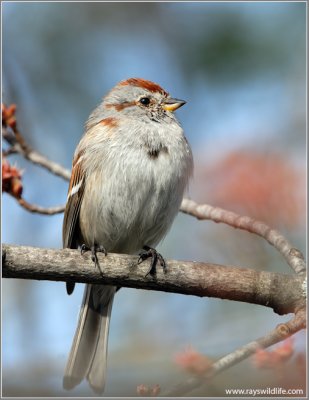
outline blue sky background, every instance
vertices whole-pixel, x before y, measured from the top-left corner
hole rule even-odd
[[[24,3],[2,2],[3,42],[3,102],[17,104],[18,124],[29,144],[50,158],[70,169],[73,152],[82,134],[85,120],[104,94],[119,81],[131,77],[140,77],[157,82],[174,96],[188,101],[178,113],[195,157],[195,174],[188,194],[201,202],[208,202],[207,183],[199,178],[204,169],[214,165],[231,152],[241,150],[278,153],[302,174],[305,170],[306,118],[306,81],[305,48],[306,13],[305,2],[209,3]],[[109,371],[106,395],[135,394],[136,384],[155,382],[167,387],[183,377],[173,362],[174,355],[190,344],[203,353],[216,358],[265,333],[288,316],[280,317],[261,307],[225,301],[128,289],[121,289],[114,302],[109,343]],[[3,388],[6,394],[49,395],[68,395],[61,387],[62,375],[73,335],[83,289],[80,284],[71,297],[67,297],[64,284],[48,282],[4,280],[2,284],[3,318],[2,335]],[[281,257],[260,239],[211,222],[200,222],[180,214],[159,249],[166,258],[197,260],[290,272]],[[61,248],[62,214],[50,217],[31,214],[20,208],[12,198],[4,194],[2,206],[2,242],[41,247]],[[24,197],[29,201],[46,207],[65,203],[68,183],[16,156],[10,159],[24,170]],[[305,217],[293,227],[278,226],[296,246],[304,250]],[[75,396],[92,395],[84,384],[68,394]],[[248,377],[257,376],[249,361],[245,370]]]

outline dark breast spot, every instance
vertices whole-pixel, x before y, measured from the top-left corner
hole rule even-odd
[[[148,148],[147,153],[149,157],[149,158],[153,159],[157,159],[158,158],[160,154],[168,154],[168,148],[165,146],[163,146],[159,148]]]

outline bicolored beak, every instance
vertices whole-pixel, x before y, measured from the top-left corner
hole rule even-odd
[[[186,101],[173,98],[167,98],[162,104],[163,109],[167,111],[173,112],[185,104],[186,104]]]

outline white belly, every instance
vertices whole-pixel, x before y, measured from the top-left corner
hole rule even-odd
[[[108,153],[102,162],[102,167],[94,170],[87,178],[80,214],[80,227],[85,244],[90,246],[96,243],[104,246],[108,252],[137,253],[144,245],[155,246],[162,239],[170,227],[174,218],[178,211],[192,166],[192,161],[190,148],[182,135],[170,145],[167,140],[167,151],[160,151],[157,156],[151,156],[144,147],[132,148],[124,143],[123,146],[110,148]]]

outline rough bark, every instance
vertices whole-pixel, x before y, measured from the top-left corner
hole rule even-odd
[[[157,266],[155,275],[147,275],[151,261],[147,260],[138,265],[138,256],[121,255],[109,253],[106,258],[103,254],[98,254],[100,269],[95,267],[88,252],[82,255],[79,250],[65,249],[49,249],[9,245],[3,245],[3,278],[15,278],[60,281],[69,281],[98,284],[112,284],[118,286],[171,292],[197,296],[218,298],[257,304],[269,307],[280,315],[296,311],[305,306],[304,287],[304,276],[275,273],[231,266],[226,266],[209,263],[167,260],[167,268],[165,273],[161,267]]]

